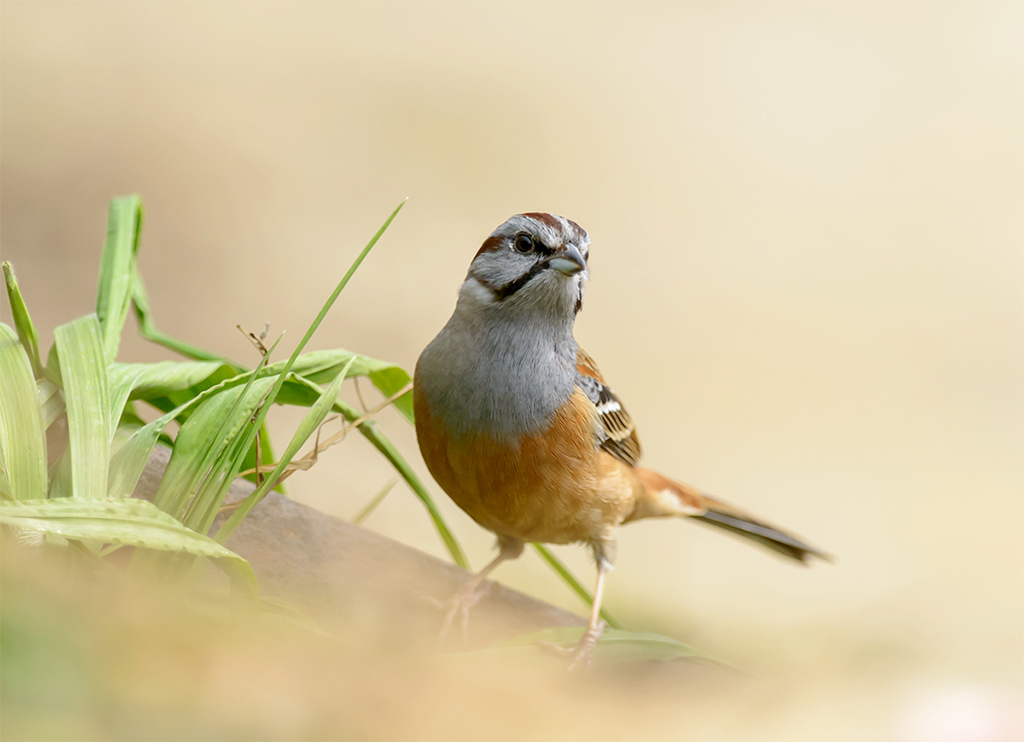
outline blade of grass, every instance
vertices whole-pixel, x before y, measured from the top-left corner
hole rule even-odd
[[[111,364],[116,357],[121,334],[131,301],[132,289],[132,277],[135,272],[136,258],[143,217],[141,199],[136,195],[113,199],[109,205],[107,233],[100,263],[96,311],[100,326],[106,361]]]
[[[540,556],[571,589],[588,605],[592,606],[593,598],[591,594],[563,563],[545,546],[539,543],[530,544]],[[617,629],[621,628],[619,622],[603,607],[600,614],[609,626]]]
[[[138,481],[163,430],[180,412],[180,408],[136,429],[111,457],[108,476],[108,496],[112,498],[130,497]]]
[[[254,572],[248,562],[208,537],[190,530],[166,513],[145,500],[129,499],[92,501],[75,498],[52,500],[35,500],[19,502],[0,502],[0,522],[22,529],[36,530],[70,539],[135,546],[158,551],[181,552],[217,560],[251,591],[259,594]]]
[[[391,491],[397,483],[398,480],[392,480],[374,496],[362,510],[352,519],[352,523],[358,525],[362,524],[380,504],[383,500]]]
[[[91,314],[56,328],[54,332],[55,344],[60,361],[60,372],[67,410],[71,459],[72,495],[77,498],[102,499],[107,496],[107,476],[111,441],[107,376],[99,323],[95,314]]]
[[[13,267],[9,261],[4,261],[3,270],[15,328],[17,335],[27,354],[30,362],[34,378],[41,378],[43,374],[43,368],[39,351],[39,342],[38,335],[18,286]]]
[[[44,499],[47,490],[46,445],[44,420],[36,389],[36,384],[28,354],[16,331],[4,324],[0,324],[0,490],[16,500]]]
[[[37,399],[42,412],[44,429],[48,429],[52,424],[65,410],[63,398],[58,387],[52,382],[46,379],[40,379],[37,383]]]

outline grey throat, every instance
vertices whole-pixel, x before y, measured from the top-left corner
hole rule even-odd
[[[571,302],[539,303],[532,301],[495,303],[490,291],[470,276],[462,286],[457,307],[446,325],[419,357],[416,382],[433,415],[439,417],[449,435],[457,437],[489,433],[497,440],[507,440],[523,434],[543,432],[550,425],[557,409],[569,399],[575,387],[577,346],[572,333],[575,316]]]

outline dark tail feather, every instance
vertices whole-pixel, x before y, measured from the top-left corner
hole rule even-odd
[[[806,544],[796,537],[776,527],[754,518],[725,503],[713,499],[704,495],[706,510],[704,514],[690,516],[695,520],[701,521],[751,540],[773,551],[803,563],[807,562],[812,558],[818,558],[827,561],[832,561],[833,557]]]
[[[674,481],[652,470],[636,467],[633,472],[643,486],[634,511],[627,520],[650,517],[685,516],[704,522],[756,542],[771,550],[805,564],[813,557],[832,562],[832,557],[804,543],[796,537],[774,526],[753,517],[733,506],[709,496],[694,488]]]

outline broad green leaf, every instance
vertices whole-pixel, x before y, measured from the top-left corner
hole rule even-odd
[[[39,350],[39,342],[38,335],[18,286],[11,262],[4,261],[3,270],[15,328],[17,335],[27,354],[35,378],[43,377],[43,370]]]
[[[69,439],[71,458],[72,491],[74,498],[103,499],[107,496],[107,476],[111,439],[107,377],[99,324],[96,315],[89,315],[54,329],[55,345],[60,361],[60,371],[68,417]]]
[[[148,501],[133,499],[82,500],[77,497],[52,500],[36,500],[17,502],[0,502],[0,522],[22,529],[36,530],[70,539],[132,546],[161,551],[181,552],[214,559],[254,592],[258,590],[252,567],[242,558],[206,536],[192,531]]]
[[[106,240],[101,257],[96,312],[100,325],[106,361],[110,364],[116,358],[120,337],[130,304],[138,243],[142,222],[142,206],[138,195],[112,199],[109,209]]]
[[[305,442],[310,438],[327,415],[337,399],[340,388],[353,361],[352,361],[338,374],[307,414],[293,436],[274,469],[241,504],[218,531],[214,539],[223,544],[240,523],[274,486],[285,469]]]
[[[16,500],[44,499],[47,487],[45,427],[31,364],[25,349],[14,330],[5,324],[0,324],[0,491]]]
[[[593,599],[591,594],[563,563],[544,545],[539,543],[530,544],[540,556],[573,591],[589,606],[593,604]],[[621,628],[620,624],[606,609],[602,608],[600,616],[613,628]]]
[[[168,361],[150,364],[130,364],[112,363],[108,368],[111,405],[111,419],[116,423],[120,419],[124,406],[129,399],[144,399],[164,397],[186,390],[194,390],[190,397],[196,395],[200,391],[235,375],[233,368],[219,362],[197,361],[181,362]]]

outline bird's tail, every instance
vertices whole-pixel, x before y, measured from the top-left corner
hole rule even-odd
[[[643,491],[638,498],[636,509],[628,520],[649,517],[680,515],[687,516],[746,538],[782,555],[804,563],[815,557],[831,562],[831,556],[808,545],[795,536],[758,518],[754,517],[727,503],[705,494],[691,487],[675,482],[654,471],[637,467],[634,471],[643,486]]]

